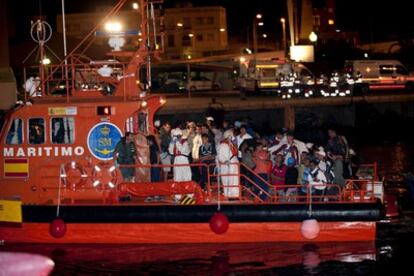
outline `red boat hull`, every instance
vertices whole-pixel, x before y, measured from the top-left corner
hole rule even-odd
[[[248,222],[246,223],[230,223],[230,227],[226,233],[219,235],[212,232],[208,223],[68,223],[65,235],[61,238],[54,238],[49,233],[49,223],[24,223],[19,227],[0,227],[0,239],[7,243],[23,242],[28,243],[75,243],[80,244],[84,243],[127,244],[157,244],[180,243],[228,243],[251,242],[294,242],[309,241],[302,236],[300,228],[301,222],[268,222],[258,223]],[[313,241],[317,242],[336,241],[374,241],[376,234],[376,222],[319,222],[320,233]]]

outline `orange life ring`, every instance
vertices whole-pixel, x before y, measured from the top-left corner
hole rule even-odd
[[[104,162],[100,162],[93,167],[92,174],[92,186],[100,190],[104,190],[113,189],[117,187],[118,179],[118,173],[116,168],[114,164]]]
[[[87,180],[88,176],[84,168],[78,162],[72,161],[73,162],[69,162],[62,166],[61,173],[60,177],[62,182],[65,186],[66,187],[75,190],[82,188],[85,184]]]

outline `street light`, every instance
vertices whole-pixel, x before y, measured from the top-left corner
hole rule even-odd
[[[318,38],[317,34],[313,31],[312,31],[309,36],[309,40],[313,43],[314,43],[316,42]]]
[[[258,21],[256,20],[262,19],[262,15],[257,13],[253,21],[253,49],[255,57],[255,61],[256,59],[256,55],[258,51],[257,33],[257,27]]]
[[[112,21],[105,23],[105,28],[108,32],[112,33],[116,33],[121,31],[122,29],[122,24],[119,22],[110,22]]]
[[[283,16],[280,20],[280,21],[282,24],[282,32],[283,36],[282,41],[283,49],[286,53],[287,46],[286,43],[287,45],[286,36],[286,20]]]

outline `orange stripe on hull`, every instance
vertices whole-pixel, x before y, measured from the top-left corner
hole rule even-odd
[[[231,223],[227,234],[217,235],[211,231],[208,223],[178,223],[172,224],[164,223],[116,224],[94,223],[75,223],[67,224],[67,231],[64,237],[59,239],[53,238],[49,233],[49,223],[24,223],[22,228],[0,228],[0,237],[7,243],[19,242],[42,243],[126,243],[143,244],[147,243],[156,244],[179,243],[227,243],[250,242],[288,242],[307,241],[301,234],[300,230],[301,222],[276,222],[274,223]],[[375,241],[376,227],[376,222],[320,222],[320,235],[312,241],[318,242],[333,241]]]

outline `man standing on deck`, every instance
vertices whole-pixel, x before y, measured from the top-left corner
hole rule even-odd
[[[345,180],[343,176],[343,164],[345,159],[346,153],[346,146],[342,140],[340,136],[338,136],[336,130],[332,128],[328,129],[328,134],[329,138],[327,147],[326,148],[328,158],[333,161],[334,179],[334,183],[340,185],[342,188],[345,184]]]
[[[126,132],[124,137],[119,141],[115,147],[113,155],[114,159],[117,160],[118,164],[123,165],[135,165],[136,161],[136,155],[137,151],[134,142],[134,136],[131,132]],[[134,182],[135,178],[135,168],[131,166],[132,167],[121,167],[120,169],[123,176],[124,181]]]
[[[171,170],[171,156],[169,153],[169,145],[171,141],[171,124],[168,122],[164,122],[160,130],[160,134],[159,135],[161,152],[160,156],[161,164],[165,166],[162,171],[163,171],[164,175],[164,181],[167,181],[168,177],[168,174]]]
[[[237,157],[238,151],[237,147],[232,143],[233,135],[233,130],[226,130],[223,135],[223,139],[220,143],[217,150],[217,156],[216,160],[220,169],[219,173],[221,176],[221,183],[223,187],[224,196],[230,199],[237,199],[239,196],[239,162]]]
[[[192,175],[191,171],[190,166],[181,166],[184,165],[189,165],[189,156],[191,152],[187,139],[182,137],[183,133],[181,129],[177,128],[171,131],[172,138],[173,137],[169,146],[169,152],[174,158],[174,165],[175,165],[173,169],[174,181],[180,182],[183,181],[192,181]]]

